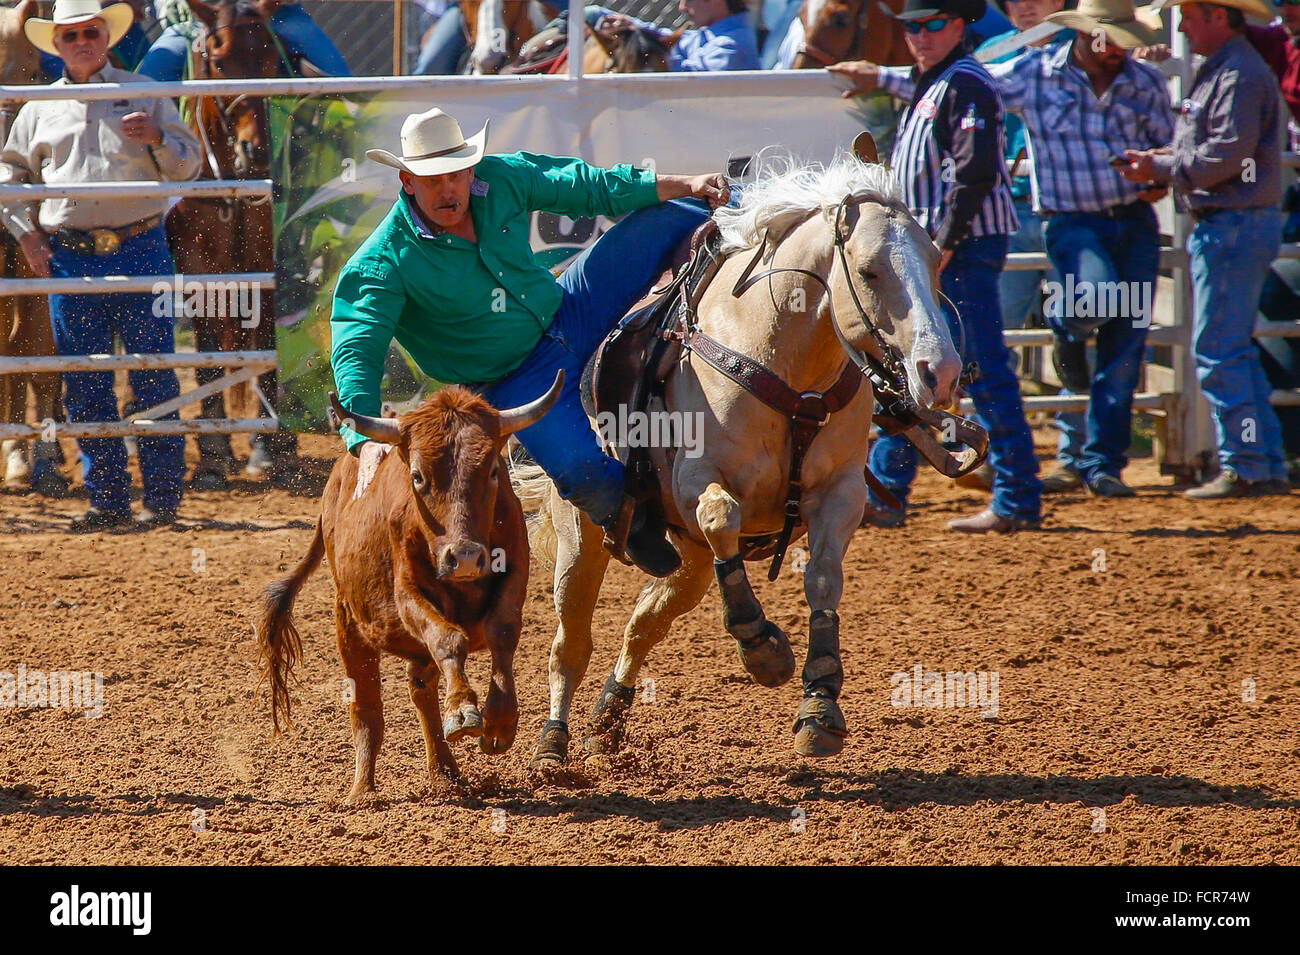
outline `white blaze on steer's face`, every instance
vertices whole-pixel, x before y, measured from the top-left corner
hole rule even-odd
[[[951,403],[962,366],[935,292],[939,252],[922,227],[906,212],[872,203],[862,203],[862,213],[846,246],[864,309],[881,330],[883,337],[903,354],[910,394],[923,407],[944,407]],[[840,315],[847,326],[852,315]]]

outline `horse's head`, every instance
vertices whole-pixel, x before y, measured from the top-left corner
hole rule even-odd
[[[22,33],[25,21],[37,13],[37,3],[33,0],[24,0],[13,8],[0,8],[0,83],[7,85],[30,85],[41,81],[41,66],[38,52]]]
[[[243,79],[285,76],[287,68],[262,7],[252,2],[208,2],[204,0],[190,0],[190,8],[205,27],[204,50],[197,72],[201,78],[224,79]],[[265,176],[269,173],[270,150],[269,124],[264,100],[260,97],[242,96],[204,98],[200,118],[223,166],[228,165],[236,177]]]
[[[804,25],[805,37],[804,42],[793,63],[795,69],[820,68],[845,60],[864,59],[883,65],[899,65],[911,62],[899,23],[886,15],[876,0],[806,0],[799,15]],[[902,10],[903,0],[888,0],[886,5],[896,13]]]
[[[924,229],[895,196],[870,194],[849,199],[824,214],[843,252],[837,251],[830,270],[835,312],[848,339],[855,346],[902,365],[910,395],[921,407],[947,407],[953,398],[962,366],[936,294],[939,251]],[[865,324],[871,321],[892,354],[880,355],[879,343]]]

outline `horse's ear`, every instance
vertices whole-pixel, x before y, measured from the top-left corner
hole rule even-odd
[[[878,153],[875,141],[870,132],[864,130],[853,140],[852,151],[859,160],[865,163],[875,164],[879,163]]]
[[[188,0],[188,4],[192,13],[211,31],[215,31],[217,27],[217,12],[214,6],[210,6],[205,0]]]

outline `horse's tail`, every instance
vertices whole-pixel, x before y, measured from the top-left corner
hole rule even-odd
[[[292,669],[302,656],[302,641],[292,618],[292,610],[295,599],[307,579],[318,568],[324,554],[324,542],[320,521],[308,552],[289,576],[269,586],[263,594],[256,629],[261,660],[262,676],[259,683],[269,681],[271,686],[271,706],[274,732],[279,732],[282,713],[286,725],[290,725],[291,706],[288,685]]]
[[[527,517],[527,524],[530,548],[534,554],[540,556],[545,565],[553,566],[558,551],[558,539],[554,525],[554,516],[551,505],[553,483],[540,466],[529,461],[510,458],[509,465],[511,483]]]

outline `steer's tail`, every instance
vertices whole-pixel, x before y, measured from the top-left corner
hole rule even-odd
[[[557,554],[558,541],[553,522],[553,514],[551,506],[551,494],[554,484],[541,467],[527,460],[512,456],[509,460],[510,481],[526,515],[530,550],[546,564],[553,565]]]
[[[292,620],[293,603],[306,580],[318,567],[324,554],[324,543],[320,521],[308,552],[289,576],[269,586],[263,594],[257,628],[262,670],[262,682],[269,681],[271,686],[271,706],[274,731],[279,732],[282,714],[285,724],[289,726],[291,708],[288,683],[292,668],[301,659],[302,647],[300,635]]]

